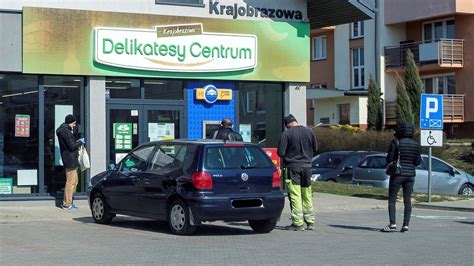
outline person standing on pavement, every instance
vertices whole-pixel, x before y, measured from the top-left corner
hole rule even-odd
[[[61,157],[65,171],[66,177],[66,182],[64,192],[64,196],[63,203],[61,206],[62,209],[69,210],[78,209],[73,203],[73,194],[75,190],[78,183],[78,175],[77,171],[79,164],[78,160],[79,152],[78,154],[79,147],[85,143],[84,138],[76,140],[75,135],[74,129],[76,126],[76,117],[71,114],[65,117],[65,122],[59,126],[56,130],[56,134],[58,138],[60,150]]]
[[[403,187],[404,215],[403,227],[401,228],[401,232],[405,232],[408,231],[412,207],[411,204],[411,197],[415,180],[416,172],[416,168],[421,162],[420,144],[413,138],[414,132],[414,128],[412,124],[407,123],[397,124],[396,129],[395,137],[390,144],[386,159],[387,165],[399,159],[399,163],[401,167],[401,173],[390,176],[389,185],[389,197],[388,201],[389,219],[390,224],[380,230],[383,232],[393,232],[397,230],[396,221],[396,202],[398,193],[401,187]]]
[[[225,118],[221,121],[221,125],[218,129],[214,131],[212,135],[212,139],[230,140],[233,141],[243,141],[243,139],[241,135],[233,130],[232,127],[232,123],[231,119],[227,118]]]
[[[305,229],[310,230],[314,229],[315,216],[313,206],[311,182],[311,162],[313,157],[317,151],[317,142],[312,130],[299,124],[293,115],[291,114],[284,118],[284,123],[287,129],[282,133],[278,149],[278,154],[282,159],[286,174],[286,181],[291,209],[291,216],[292,224],[286,227],[287,230],[296,231],[305,231],[304,224],[308,225]]]

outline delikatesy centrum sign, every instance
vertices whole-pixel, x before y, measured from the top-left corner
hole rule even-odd
[[[177,25],[157,26],[154,30],[140,29],[105,28],[95,28],[94,60],[99,63],[116,67],[156,71],[183,72],[220,72],[244,70],[255,68],[257,64],[257,37],[253,35],[210,33],[203,32],[202,24],[183,24]]]

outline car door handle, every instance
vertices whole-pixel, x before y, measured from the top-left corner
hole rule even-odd
[[[133,183],[135,183],[139,182],[141,178],[137,176],[131,176],[131,179]]]

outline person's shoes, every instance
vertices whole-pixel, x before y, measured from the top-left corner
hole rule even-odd
[[[305,230],[303,226],[299,226],[292,225],[288,226],[284,229],[291,231],[303,231]]]
[[[310,224],[307,224],[306,230],[314,230],[314,224],[312,223],[308,223]]]
[[[79,208],[74,204],[72,204],[71,207],[76,210]]]
[[[408,226],[407,227],[406,225],[402,227],[400,231],[401,232],[403,233],[409,231]]]
[[[78,209],[77,206],[73,205],[65,206],[66,205],[61,205],[61,208],[64,210],[76,210]]]
[[[392,224],[394,225],[391,224],[389,225],[388,225],[380,230],[382,232],[395,232],[396,230],[396,225]]]

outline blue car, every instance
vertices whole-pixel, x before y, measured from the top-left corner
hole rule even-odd
[[[273,163],[261,148],[254,144],[238,142],[226,142],[219,140],[175,140],[146,143],[134,149],[111,170],[101,173],[92,178],[88,193],[92,216],[96,223],[107,224],[118,214],[163,220],[168,221],[171,232],[181,235],[192,234],[198,225],[206,221],[248,221],[251,228],[257,233],[267,233],[273,230],[281,214],[284,204],[284,196],[280,190],[280,177]]]

